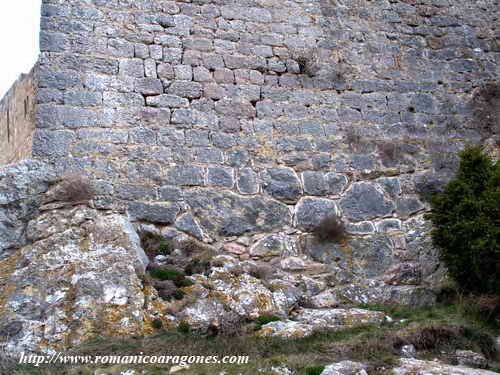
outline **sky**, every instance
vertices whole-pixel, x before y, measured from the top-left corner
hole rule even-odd
[[[0,0],[0,46],[2,51],[0,61],[0,99],[4,95],[16,80],[21,73],[27,73],[35,63],[38,57],[39,51],[39,28],[41,0]]]

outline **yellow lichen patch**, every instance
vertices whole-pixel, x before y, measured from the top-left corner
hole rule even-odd
[[[15,254],[1,261],[0,262],[0,313],[4,312],[6,302],[11,295],[15,291],[15,286],[9,283],[9,281],[16,268],[19,258],[19,254]]]
[[[153,321],[149,315],[148,314],[144,314],[143,327],[143,334],[146,335],[150,335],[154,332],[153,323],[152,323]]]
[[[256,332],[256,336],[261,337],[267,337],[272,336],[273,332],[274,331],[270,328],[263,327],[265,328],[262,328]]]
[[[263,311],[271,310],[273,306],[272,298],[268,295],[266,294],[260,293],[256,295],[256,303],[259,310],[265,310]]]
[[[109,337],[124,336],[128,336],[142,333],[142,328],[140,323],[134,318],[130,312],[124,310],[124,307],[115,305],[107,305],[104,309],[102,313],[103,334]]]
[[[78,245],[79,249],[83,252],[89,252],[90,250],[91,244],[91,240],[89,236],[83,236],[80,241]]]
[[[223,292],[219,291],[212,291],[209,293],[209,297],[213,297],[220,301],[224,306],[230,306],[232,298],[232,296]]]

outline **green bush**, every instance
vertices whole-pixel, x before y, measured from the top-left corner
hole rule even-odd
[[[160,241],[158,248],[158,253],[162,254],[163,255],[169,255],[171,252],[171,248],[169,244],[166,240],[162,238]]]
[[[189,323],[185,322],[180,322],[179,326],[177,327],[178,331],[182,333],[187,334],[191,332],[191,328]]]
[[[152,322],[152,326],[153,328],[159,330],[157,329],[162,329],[163,327],[163,323],[161,319],[154,319]]]
[[[182,300],[184,298],[185,294],[182,290],[178,289],[174,291],[172,295],[176,300]]]
[[[188,287],[194,285],[194,282],[190,280],[185,278],[181,278],[174,281],[176,287],[177,286],[179,288],[184,287]]]
[[[490,293],[496,294],[500,289],[500,163],[494,164],[490,158],[483,154],[480,148],[468,146],[460,154],[460,165],[456,178],[449,182],[442,193],[437,194],[432,200],[432,212],[427,216],[434,224],[432,235],[434,243],[440,248],[440,255],[442,260],[447,267],[450,275],[457,283],[459,288],[464,292],[468,292],[485,294]]]
[[[151,275],[155,278],[162,280],[169,280],[174,281],[179,279],[183,277],[184,275],[180,272],[176,270],[172,269],[154,269],[152,270],[151,271]]]
[[[282,320],[277,316],[268,314],[264,314],[255,319],[256,326],[255,329],[257,331],[261,329],[263,325],[273,322]]]
[[[267,324],[271,322],[279,321],[281,320],[278,316],[272,315],[260,315],[256,320],[257,323],[261,325],[263,325]]]

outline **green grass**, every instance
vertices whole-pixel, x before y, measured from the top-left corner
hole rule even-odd
[[[182,278],[183,279],[179,279],[175,280],[175,285],[180,288],[181,287],[188,287],[194,285],[194,282],[188,279]]]
[[[163,280],[169,280],[174,281],[180,279],[184,276],[183,273],[173,269],[153,269],[151,272],[151,276],[158,279]]]
[[[160,241],[158,248],[158,253],[162,254],[163,255],[169,255],[171,252],[172,251],[170,246],[168,242],[165,239],[161,238]]]
[[[255,330],[260,330],[262,327],[264,325],[273,322],[282,320],[281,319],[281,318],[277,316],[273,315],[262,315],[255,319],[255,322],[257,325],[256,324]]]
[[[325,366],[311,366],[305,368],[305,373],[308,375],[321,375],[325,368]]]

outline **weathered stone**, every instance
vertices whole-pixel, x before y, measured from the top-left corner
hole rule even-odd
[[[51,166],[39,161],[29,160],[18,164],[12,165],[0,170],[0,254],[6,249],[22,247],[26,242],[26,226],[28,221],[37,216],[39,207],[44,203],[43,195],[49,188],[49,184],[55,182],[56,178],[55,172]]]
[[[334,288],[334,290],[339,299],[353,303],[362,304],[396,304],[417,307],[429,306],[436,303],[436,294],[429,289],[421,286],[390,286],[380,281],[371,280],[371,281],[345,285]]]
[[[237,183],[238,189],[241,194],[257,194],[259,191],[259,183],[257,174],[253,170],[249,168],[245,168],[239,171],[239,175]]]
[[[370,234],[375,232],[375,226],[370,222],[360,222],[358,223],[348,223],[346,226],[346,232],[353,234]]]
[[[190,99],[199,98],[202,94],[202,85],[196,82],[182,81],[176,81],[167,90],[168,94],[175,95],[181,97]]]
[[[312,195],[316,195],[321,196],[331,194],[338,194],[342,193],[344,189],[348,182],[347,178],[345,176],[333,173],[325,173],[312,171],[308,171],[303,173],[304,188],[305,193]]]
[[[155,78],[141,78],[136,80],[135,85],[135,91],[145,95],[155,95],[162,94],[163,92],[163,86],[160,80]]]
[[[386,219],[381,221],[376,224],[377,231],[385,233],[390,232],[397,231],[401,230],[402,226],[401,221],[397,219]]]
[[[188,99],[173,95],[159,95],[157,96],[151,96],[146,98],[147,105],[155,107],[165,107],[184,108],[189,106],[189,102]]]
[[[246,100],[241,99],[233,100],[227,98],[223,98],[216,103],[215,108],[216,112],[220,113],[221,115],[234,117],[235,118],[254,118],[256,115],[256,110],[251,103]]]
[[[334,201],[322,198],[311,198],[307,197],[301,199],[297,204],[295,210],[295,226],[308,231],[315,229],[324,219],[333,216],[338,217],[338,209]]]
[[[185,199],[192,209],[202,226],[209,233],[215,235],[219,234],[224,236],[241,235],[245,233],[252,233],[260,231],[270,231],[290,224],[291,220],[291,216],[287,206],[276,201],[261,197],[252,197],[246,198],[230,192],[218,192],[204,189],[195,191],[193,190],[186,191],[185,195]]]
[[[120,61],[120,66],[119,71],[120,75],[129,76],[139,78],[141,78],[145,76],[144,64],[142,59],[124,59]]]
[[[401,348],[401,356],[405,358],[415,358],[417,354],[417,352],[415,346],[411,344],[407,344],[409,345],[403,345]]]
[[[416,263],[406,262],[407,263],[395,264],[383,275],[382,280],[389,285],[420,285],[422,281],[422,272],[420,264]]]
[[[196,166],[178,166],[171,169],[167,172],[167,180],[170,184],[177,185],[195,186],[204,184],[203,168]]]
[[[191,213],[186,213],[186,214],[179,216],[175,222],[175,226],[180,230],[189,234],[200,240],[203,240],[204,236],[201,228]]]
[[[373,185],[366,183],[355,183],[340,202],[343,211],[346,215],[349,218],[356,221],[388,216],[392,213],[395,207],[394,203],[385,199],[382,193],[376,189]]]
[[[392,370],[395,375],[411,375],[415,374],[444,375],[494,375],[498,373],[490,371],[485,370],[473,369],[460,366],[454,366],[448,365],[435,361],[425,361],[416,359],[402,358],[400,360],[400,365]]]
[[[470,367],[475,368],[488,368],[488,361],[483,354],[478,353],[468,350],[456,350],[455,354],[458,365]]]
[[[404,219],[408,218],[409,216],[418,212],[424,209],[425,208],[421,202],[417,199],[411,198],[407,199],[398,199],[396,202],[396,211],[399,217],[403,218]]]
[[[128,204],[128,210],[130,217],[134,220],[141,220],[148,221],[154,223],[170,224],[174,222],[177,215],[180,211],[179,206],[175,203],[164,204],[154,203],[147,203],[139,202],[135,201]]]
[[[293,239],[287,236],[275,235],[271,234],[266,236],[262,239],[256,242],[249,250],[250,256],[255,257],[262,257],[264,258],[277,256],[284,257],[297,254],[297,250],[296,245]]]
[[[295,203],[300,197],[302,193],[301,185],[297,175],[295,173],[291,168],[272,168],[264,170],[261,175],[263,183],[263,188],[268,194],[277,199],[287,203]]]
[[[247,251],[247,249],[239,244],[235,243],[226,243],[225,245],[224,243],[223,249],[228,252],[233,254],[240,255],[245,254]]]
[[[294,321],[289,320],[281,322],[274,322],[264,325],[257,334],[262,337],[270,336],[287,337],[303,337],[311,335],[314,331],[327,329],[328,330],[341,330],[363,324],[372,324],[379,325],[383,323],[385,319],[385,314],[381,312],[375,312],[367,310],[357,309],[327,309],[323,310],[307,309],[301,309],[294,317]]]
[[[215,186],[219,187],[232,188],[234,184],[234,171],[232,168],[218,167],[209,167],[207,175],[207,184],[210,186]]]
[[[144,323],[165,308],[160,304],[145,306],[145,300],[154,296],[154,292],[144,288],[140,279],[149,261],[141,247],[139,238],[129,221],[124,217],[114,214],[105,216],[84,206],[70,209],[48,211],[29,225],[39,228],[39,237],[30,246],[22,248],[15,256],[19,259],[13,273],[3,275],[11,280],[8,289],[2,284],[2,309],[7,312],[0,323],[3,328],[7,322],[9,333],[16,333],[7,339],[3,348],[7,353],[32,352],[37,351],[53,353],[57,350],[63,350],[91,339],[97,334],[105,336],[120,336],[134,334],[145,334],[152,329]],[[165,315],[164,324],[173,326],[172,321]],[[59,228],[55,231],[50,229],[52,225]]]
[[[351,272],[362,277],[373,277],[381,275],[392,265],[393,259],[393,244],[390,238],[386,235],[377,235],[379,234],[365,237],[354,237],[343,242],[323,241],[313,236],[306,236],[304,240],[304,250],[315,260],[319,262],[330,264],[334,263]]]
[[[368,375],[366,370],[367,366],[357,362],[348,361],[344,361],[336,363],[326,366],[321,375]]]

